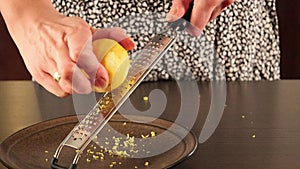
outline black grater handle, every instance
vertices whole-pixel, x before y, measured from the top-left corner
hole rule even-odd
[[[190,4],[188,9],[182,18],[186,20],[186,21],[190,21],[192,13],[192,11],[194,6],[194,2],[193,0]]]

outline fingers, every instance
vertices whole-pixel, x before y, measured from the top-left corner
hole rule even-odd
[[[46,59],[42,61],[39,66],[35,68],[31,65],[27,65],[34,79],[47,90],[55,95],[59,97],[64,97],[70,94],[71,93],[67,92],[61,88],[59,84],[54,79],[54,75],[57,69],[57,66],[55,61],[51,58],[48,57],[43,59]]]
[[[210,15],[209,21],[214,19],[219,15],[221,15],[219,14],[223,11],[222,10],[221,6],[217,6],[212,12],[211,17]]]
[[[124,29],[118,27],[114,27],[112,28],[103,29],[95,30],[94,28],[93,32],[94,31],[93,37],[93,41],[97,39],[105,38],[112,39],[116,41],[122,45],[126,50],[130,50],[134,48],[135,46],[134,42],[126,33]]]
[[[69,50],[69,54],[72,61],[78,64],[78,66],[84,69],[89,76],[90,74],[93,78],[94,77],[96,73],[99,66],[99,64],[96,57],[92,51],[92,33],[88,24],[81,19],[74,17],[73,18],[74,20],[78,22],[79,25],[76,31],[71,31],[66,38],[66,40],[67,46]]]
[[[72,92],[79,93],[88,93],[92,91],[91,83],[90,82],[85,75],[77,65],[73,62],[69,56],[69,52],[68,48],[66,46],[62,47],[57,50],[58,54],[57,53],[56,58],[57,70],[53,70],[56,71],[60,74],[61,78],[58,82],[59,86],[66,92],[70,94],[74,93]]]
[[[108,86],[109,82],[109,78],[106,68],[101,64],[99,64],[99,66],[97,70],[95,82],[94,86],[95,85],[97,87],[106,88]]]
[[[95,85],[98,87],[102,88],[106,88],[109,82],[109,78],[107,70],[105,69],[103,65],[100,64],[95,55],[93,51],[92,41],[92,37],[90,37],[84,46],[79,56],[77,61],[77,65],[87,73],[89,80],[92,86]]]
[[[69,77],[73,77],[71,79],[67,78],[65,78],[69,80],[69,84],[71,81],[72,85],[72,88],[74,93],[85,94],[90,93],[92,90],[92,86],[91,82],[87,79],[86,75],[82,72],[81,68],[80,68],[75,64],[74,63],[73,74],[70,74]],[[73,72],[71,71],[70,71],[71,73]]]
[[[166,20],[172,22],[173,22],[183,17],[186,12],[191,4],[191,3],[195,3],[194,4],[191,15],[190,22],[191,25],[186,28],[187,32],[194,36],[199,36],[207,23],[209,20],[212,9],[206,4],[206,0],[193,0],[183,0],[174,0],[170,11],[167,16]]]
[[[93,52],[92,41],[92,32],[90,27],[87,23],[80,19],[79,18],[78,23],[80,24],[78,29],[74,33],[70,33],[67,38],[67,42],[70,54],[70,58],[71,58],[73,62],[77,64],[74,71],[76,73],[74,77],[76,78],[74,82],[79,85],[78,87],[85,90],[87,86],[83,86],[83,82],[88,80],[91,86],[95,85],[98,87],[105,88],[109,82],[109,78],[108,73],[104,67],[98,62],[97,58]],[[83,79],[82,72],[83,70],[86,75]],[[79,67],[82,71],[76,71]],[[82,79],[82,83],[76,80]],[[73,19],[78,19],[77,17]]]
[[[73,61],[77,62],[78,58],[87,42],[91,39],[92,35],[92,33],[90,29],[90,27],[85,21],[80,18],[76,17],[69,17],[68,19],[71,21],[75,22],[77,24],[76,29],[71,29],[67,31],[67,35],[65,38],[66,43],[68,48],[69,48],[69,55]]]
[[[90,29],[93,33],[93,38],[92,36],[85,38],[88,40],[85,40],[85,44],[82,43],[83,41],[73,45],[78,45],[83,44],[84,47],[81,51],[77,60],[75,60],[79,66],[81,68],[88,74],[89,78],[91,84],[101,88],[105,88],[108,86],[109,82],[109,76],[107,71],[104,66],[99,63],[93,51],[92,40],[103,38],[107,38],[112,39],[120,43],[126,50],[130,50],[134,48],[135,45],[132,40],[125,32],[123,29],[115,27],[115,28],[100,29],[96,29],[90,28]],[[77,49],[76,47],[69,46],[70,50]],[[78,38],[72,38],[72,40],[76,39],[80,39],[80,37]],[[74,36],[83,36],[79,34],[78,34]]]
[[[42,72],[42,75],[38,76],[34,76],[36,77],[35,80],[47,90],[55,95],[59,97],[64,97],[70,94],[66,92],[60,87],[60,85],[53,79],[53,75],[51,75],[46,72]]]
[[[130,50],[134,48],[135,44],[134,44],[132,39],[127,35],[123,29],[117,27],[113,27],[115,28],[99,29],[90,28],[93,33],[93,37],[89,37],[85,44],[81,52],[77,61],[76,61],[80,68],[81,68],[88,74],[91,84],[97,86],[95,87],[105,88],[108,86],[109,82],[109,76],[107,71],[105,67],[99,63],[93,51],[92,40],[94,40],[104,38],[112,39],[120,43],[126,50]],[[71,49],[72,51],[72,47],[68,47]]]
[[[220,16],[220,14],[224,8],[228,7],[230,5],[235,1],[233,0],[226,0],[224,1],[219,5],[216,7],[215,8],[212,13],[211,16],[210,20],[211,20],[215,19],[219,14]]]
[[[92,58],[86,58],[87,54],[83,55],[87,62],[80,62],[80,61],[76,64],[69,55],[69,50],[65,43],[60,47],[56,47],[56,53],[52,61],[50,58],[46,63],[42,64],[40,70],[45,69],[45,72],[41,73],[40,77],[36,78],[37,81],[49,91],[57,96],[62,97],[70,94],[75,93],[85,94],[91,92],[92,88],[91,83],[85,74],[82,70],[78,65],[78,63],[83,63],[87,64],[91,62]],[[107,73],[106,69],[102,65],[101,66],[94,55],[95,59],[92,64],[96,63],[95,65],[96,69],[95,71],[95,76],[103,75],[103,74]],[[94,82],[99,86],[105,86],[108,81],[108,74],[107,78],[98,80],[98,82]],[[54,75],[57,71],[61,79],[57,81],[54,80]],[[80,56],[78,60],[81,60]],[[90,69],[85,69],[88,70]]]
[[[192,1],[193,0],[173,0],[173,1],[170,11],[167,16],[166,20],[170,22],[173,22],[179,19],[184,16],[184,15],[186,12],[189,6]]]
[[[91,35],[91,31],[90,27],[87,29],[81,29],[81,33],[69,34],[67,40],[68,50],[63,49],[59,49],[60,53],[58,54],[59,58],[57,58],[57,67],[61,76],[61,80],[58,82],[61,88],[68,93],[76,92],[77,93],[87,93],[91,91],[94,85],[102,88],[106,88],[109,83],[109,78],[107,70],[98,62],[97,58],[93,52],[92,39],[106,38],[113,39],[120,43],[125,49],[129,50],[134,48],[134,43],[125,32],[122,28],[115,28],[101,29],[95,32],[93,38]],[[69,56],[70,53],[70,58],[64,56]]]
[[[191,17],[190,20],[191,26],[189,26],[186,30],[191,34],[194,36],[199,36],[208,22],[213,19],[217,17],[222,11],[225,8],[234,2],[234,0],[182,0],[173,0],[173,3],[170,11],[168,14],[166,19],[171,22],[175,21],[184,16],[185,12],[186,13],[189,6],[192,2],[194,4]]]
[[[193,17],[193,21],[190,22],[199,28],[202,29],[204,29],[203,24],[199,23],[201,22],[201,18],[197,23],[197,17],[205,18],[204,20],[202,19],[203,22],[207,21],[207,22],[215,18],[221,13],[223,9],[230,5],[235,1],[233,0],[195,0],[194,2]],[[202,17],[200,16],[203,15]]]
[[[212,13],[214,9],[214,6],[210,6],[213,4],[206,3],[206,0],[195,0],[194,3],[194,5],[191,17],[190,22],[194,27],[195,28],[189,28],[190,33],[191,33],[196,36],[200,35],[207,23],[208,23]]]

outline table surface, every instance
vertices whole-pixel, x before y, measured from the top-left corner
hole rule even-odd
[[[199,104],[198,114],[192,127],[192,130],[198,138],[208,120],[212,120],[206,117],[219,117],[213,115],[212,107],[217,107],[216,102],[222,106],[222,99],[214,98],[215,94],[226,93],[226,102],[217,127],[208,140],[199,144],[197,150],[191,157],[174,167],[174,169],[222,168],[235,169],[233,168],[246,169],[260,168],[267,169],[293,169],[300,168],[300,81],[294,80],[283,80],[279,81],[237,82],[227,82],[225,86],[218,86],[217,83],[203,82],[198,82],[197,91],[195,93],[199,92],[200,100],[186,98],[192,107]],[[74,103],[72,96],[64,98],[58,98],[46,91],[36,83],[29,81],[0,81],[0,142],[18,130],[39,122],[63,116],[75,114]],[[150,106],[142,97],[147,96],[154,89],[159,89],[164,92],[167,100],[165,109],[159,118],[175,121],[180,113],[180,107],[184,90],[192,90],[191,82],[153,82],[149,83],[142,83],[132,95],[130,99],[133,105],[139,110],[146,110]],[[92,106],[93,100],[86,99],[86,103],[87,107]],[[192,116],[192,112],[185,112],[184,116]],[[79,109],[77,107],[75,111],[84,111]],[[183,86],[180,91],[178,86]],[[0,168],[4,168],[1,164]]]

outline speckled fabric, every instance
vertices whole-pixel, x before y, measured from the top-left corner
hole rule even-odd
[[[275,80],[280,78],[280,71],[279,67],[280,57],[279,43],[278,22],[276,14],[275,0],[236,0],[231,6],[225,9],[219,17],[209,23],[200,37],[192,37],[185,33],[179,33],[177,41],[171,49],[150,73],[146,79],[149,81],[175,79],[190,79],[203,80],[220,79],[248,81],[249,80]],[[81,17],[94,27],[101,28],[119,26],[125,29],[129,35],[131,35],[137,44],[137,48],[133,51],[141,49],[149,40],[152,35],[164,30],[167,24],[164,19],[171,6],[171,0],[121,0],[117,1],[105,0],[51,0],[58,11],[68,16],[77,16]]]

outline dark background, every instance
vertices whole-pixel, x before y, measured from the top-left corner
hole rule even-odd
[[[299,14],[300,0],[277,0],[277,11],[279,19],[280,37],[281,45],[280,43],[281,53],[281,78],[286,79],[293,79],[300,78],[300,32],[299,34],[300,26],[300,16]]]
[[[299,14],[300,0],[277,0],[277,11],[279,20],[280,36],[281,60],[281,79],[295,79],[300,78],[300,32],[299,34],[300,26],[300,16]],[[0,80],[25,80],[32,79],[26,68],[15,45],[10,36],[5,25],[3,18],[0,15],[0,76]]]

